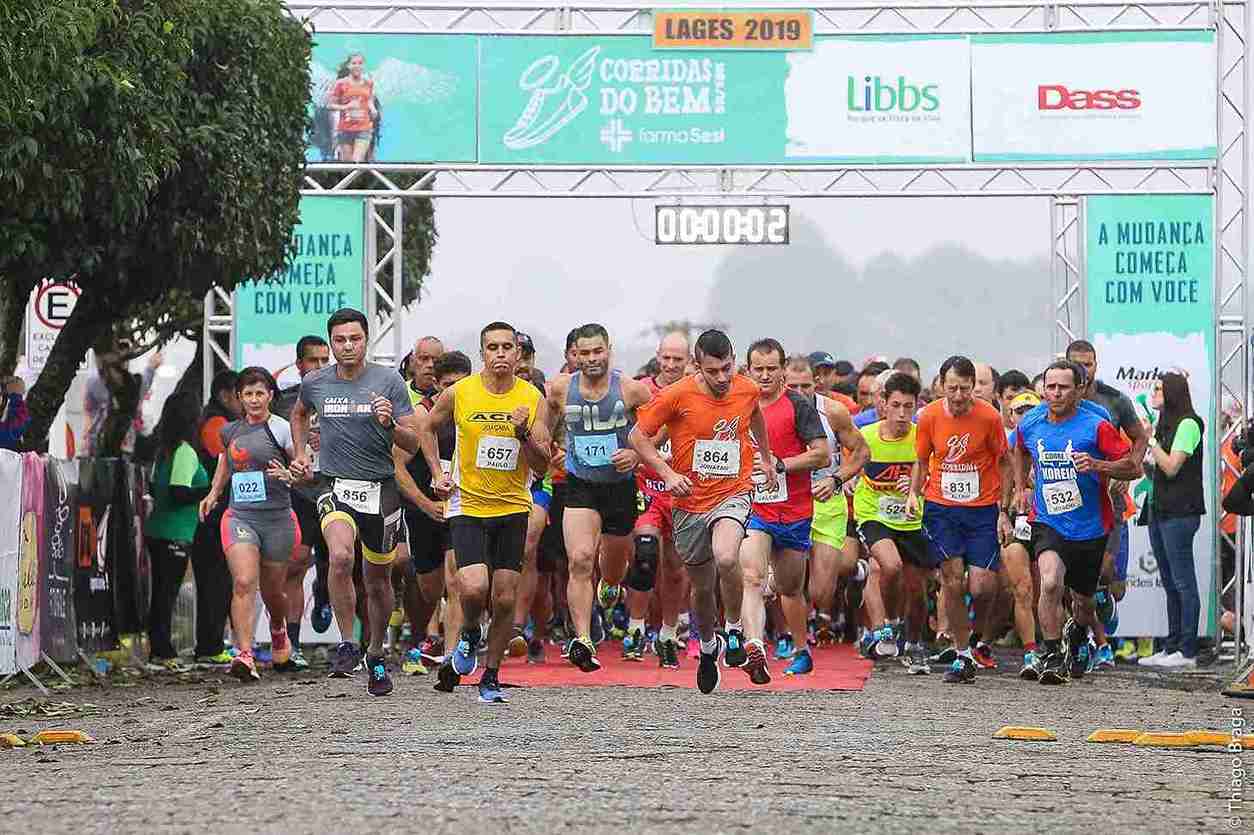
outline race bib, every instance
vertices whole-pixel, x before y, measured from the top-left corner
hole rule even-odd
[[[347,119],[349,121],[362,121],[366,120],[368,111],[362,108],[352,108],[346,111]]]
[[[1031,541],[1031,524],[1028,515],[1019,515],[1015,517],[1014,535],[1016,539],[1022,541]]]
[[[1082,506],[1083,502],[1077,481],[1073,479],[1047,483],[1042,486],[1042,495],[1046,511],[1049,515],[1058,515],[1078,509]]]
[[[878,515],[882,521],[903,523],[908,521],[906,510],[906,501],[904,497],[886,495],[878,498]]]
[[[963,503],[975,500],[980,495],[980,476],[978,471],[969,471],[957,472],[941,471],[941,495],[946,500]]]
[[[517,468],[521,444],[517,438],[488,435],[481,437],[478,444],[476,456],[476,467],[480,469],[503,471],[513,471]]]
[[[703,476],[715,478],[729,478],[738,476],[740,471],[740,443],[736,440],[723,441],[717,440],[702,439],[696,441],[693,456],[693,471]]]
[[[753,495],[753,502],[759,504],[781,503],[787,501],[788,497],[787,481],[783,474],[778,474],[777,483],[775,490],[768,489],[765,482],[759,483],[755,481]]]
[[[381,487],[381,482],[341,479],[335,479],[333,487],[333,493],[340,502],[364,514],[378,514],[380,509]]]
[[[244,504],[264,502],[267,498],[267,493],[264,474],[258,471],[233,473],[231,478],[232,492],[232,504]]]
[[[577,460],[589,467],[603,467],[611,465],[611,457],[619,449],[616,434],[603,434],[601,435],[581,435],[573,436],[574,449]]]

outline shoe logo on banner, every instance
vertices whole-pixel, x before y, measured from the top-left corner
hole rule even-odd
[[[503,145],[512,150],[520,150],[544,143],[584,111],[589,101],[585,93],[593,78],[596,58],[601,49],[598,45],[587,50],[574,60],[567,69],[559,74],[560,60],[556,55],[548,55],[535,61],[524,70],[519,79],[519,89],[530,94],[527,104],[515,123],[503,136]],[[556,103],[546,109],[546,104],[551,100]]]

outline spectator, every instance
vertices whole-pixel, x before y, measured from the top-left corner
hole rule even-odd
[[[0,448],[14,451],[18,450],[23,434],[30,422],[30,415],[24,399],[25,385],[21,378],[13,376],[5,379],[0,402]]]
[[[1149,535],[1166,595],[1169,632],[1162,651],[1139,661],[1141,665],[1167,669],[1186,669],[1196,667],[1200,600],[1192,542],[1205,512],[1203,486],[1203,422],[1193,409],[1187,380],[1181,373],[1169,372],[1162,375],[1154,387],[1155,400],[1161,391],[1162,404],[1159,419],[1149,447],[1153,469]]]
[[[156,458],[150,490],[154,504],[145,524],[145,539],[150,556],[152,587],[148,626],[150,649],[149,668],[177,671],[181,669],[171,635],[174,607],[187,569],[190,552],[198,524],[198,504],[208,493],[209,477],[195,449],[197,419],[199,411],[198,399],[191,393],[173,395],[165,402],[156,432],[157,442]]]
[[[231,577],[224,556],[219,525],[226,506],[220,505],[197,526],[191,556],[197,595],[196,644],[195,655],[198,663],[210,665],[228,665],[231,660],[223,640],[232,589]],[[220,454],[224,451],[220,436],[221,430],[227,423],[238,419],[242,411],[235,390],[236,372],[223,370],[214,378],[211,385],[211,398],[202,415],[199,427],[201,461],[211,481]]]

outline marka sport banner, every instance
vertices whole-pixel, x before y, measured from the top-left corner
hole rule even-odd
[[[1129,395],[1145,420],[1156,419],[1148,404],[1154,382],[1162,372],[1177,371],[1186,374],[1194,409],[1208,423],[1204,437],[1205,504],[1209,514],[1216,513],[1218,499],[1209,474],[1213,473],[1216,430],[1210,425],[1215,354],[1213,228],[1213,198],[1190,196],[1102,196],[1085,199],[1086,248],[1085,252],[1089,334],[1097,353],[1099,379]],[[1119,606],[1121,636],[1165,635],[1167,631],[1166,604],[1158,565],[1149,542],[1148,527],[1130,525],[1127,594]],[[1209,634],[1214,624],[1213,516],[1205,517],[1193,542],[1194,561],[1201,598],[1200,634]],[[1142,478],[1129,487],[1138,512],[1149,498],[1149,478]]]
[[[648,35],[442,35],[318,32],[312,55],[310,161],[475,162],[486,164],[694,164],[953,163],[1002,160],[1209,159],[1216,154],[1215,38],[1211,31],[996,35],[816,36],[793,49],[658,49]]]

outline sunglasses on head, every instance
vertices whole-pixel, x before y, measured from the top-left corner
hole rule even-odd
[[[1034,407],[1029,405],[1025,405],[1014,409],[1014,413],[1020,416],[1024,415],[1028,412]]]

